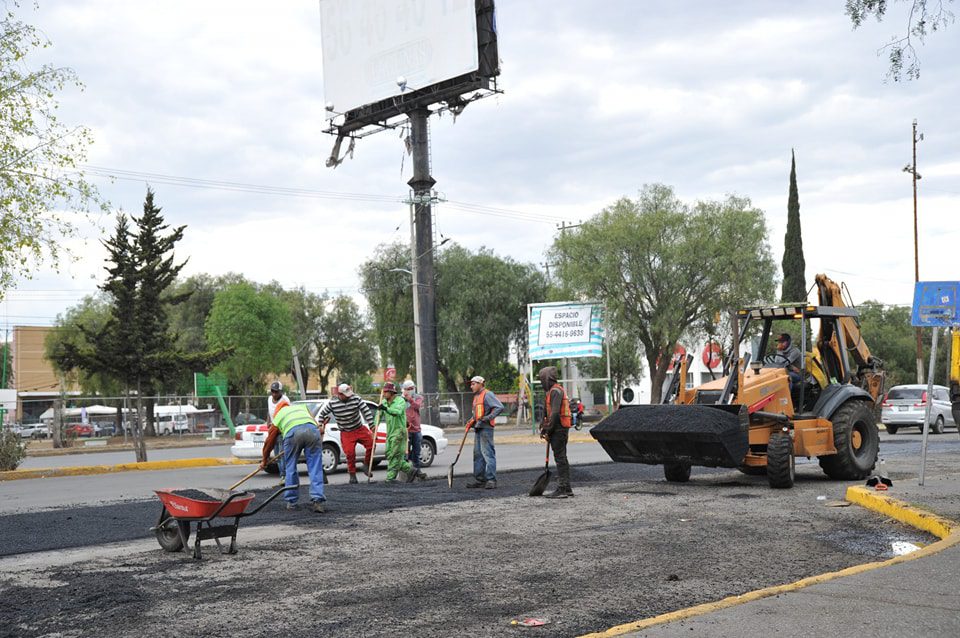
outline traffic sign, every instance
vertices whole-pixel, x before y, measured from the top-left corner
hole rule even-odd
[[[702,359],[704,363],[709,369],[713,369],[719,366],[722,362],[722,351],[719,343],[711,341],[707,343],[702,352]]]
[[[958,292],[960,292],[960,282],[952,281],[933,281],[931,282],[916,282],[915,287],[911,323],[915,327],[950,327],[960,324],[960,314],[958,314]]]

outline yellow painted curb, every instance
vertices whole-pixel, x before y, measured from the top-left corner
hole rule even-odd
[[[875,511],[932,534],[942,539],[915,552],[886,560],[858,565],[837,571],[810,577],[788,584],[761,589],[684,609],[613,627],[606,630],[584,635],[579,638],[604,638],[638,631],[652,626],[697,616],[745,603],[802,589],[817,584],[932,555],[960,543],[960,524],[914,507],[908,504],[860,486],[851,486],[846,493],[846,500]]]
[[[100,465],[53,468],[43,468],[0,472],[0,481],[10,480],[103,474],[110,473],[132,471],[167,470],[194,467],[205,467],[222,465],[251,464],[256,462],[227,458],[216,458],[208,457],[188,459],[161,461],[149,461],[141,463],[130,463],[111,465]]]

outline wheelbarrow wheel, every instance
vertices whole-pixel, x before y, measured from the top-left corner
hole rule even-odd
[[[172,517],[168,517],[164,521],[156,530],[156,536],[161,547],[168,552],[178,552],[182,550],[184,546],[178,528],[183,531],[183,537],[189,539],[190,529],[190,523],[185,521],[180,521]]]

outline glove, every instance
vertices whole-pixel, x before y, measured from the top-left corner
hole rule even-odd
[[[387,409],[386,405],[382,404],[378,404],[376,409],[380,411],[384,411]]]

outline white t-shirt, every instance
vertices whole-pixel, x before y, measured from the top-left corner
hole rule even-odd
[[[272,394],[267,397],[268,405],[268,409],[267,424],[273,424],[272,418],[275,411],[278,403],[285,401],[290,404],[290,401],[286,394],[283,394],[281,398],[277,401],[273,400]]]

